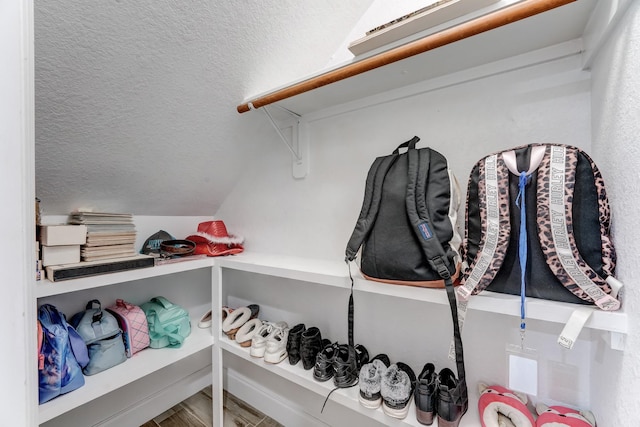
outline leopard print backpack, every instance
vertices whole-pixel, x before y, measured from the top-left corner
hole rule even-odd
[[[466,204],[465,235],[461,249],[463,264],[462,285],[456,291],[465,311],[468,297],[485,290],[522,296],[522,312],[525,297],[596,306],[603,310],[618,310],[621,303],[616,299],[621,283],[614,278],[616,256],[610,233],[611,215],[602,175],[593,161],[585,152],[576,147],[554,144],[531,144],[486,156],[474,165],[469,179]],[[524,331],[524,312],[521,327]]]

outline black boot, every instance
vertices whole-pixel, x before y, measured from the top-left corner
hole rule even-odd
[[[313,368],[315,364],[317,355],[321,350],[323,345],[320,330],[316,327],[310,327],[302,333],[302,336],[300,346],[300,351],[304,369],[309,370]]]
[[[302,335],[306,328],[304,324],[300,323],[292,328],[289,332],[287,344],[288,359],[290,364],[293,365],[297,364],[301,358],[300,350]]]
[[[447,368],[443,368],[438,375],[438,391],[437,414],[439,427],[458,427],[460,420],[467,410],[468,406],[466,384],[465,382],[459,382],[452,371]]]
[[[435,366],[431,363],[427,363],[418,377],[414,396],[417,420],[422,424],[431,425],[433,422],[436,411],[437,395],[437,376],[435,372]]]

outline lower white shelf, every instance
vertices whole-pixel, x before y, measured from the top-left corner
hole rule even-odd
[[[191,317],[192,328],[191,333],[180,348],[154,349],[148,348],[136,354],[123,363],[101,373],[91,376],[85,376],[85,385],[82,387],[67,394],[59,396],[52,400],[39,406],[39,424],[43,423],[67,412],[77,407],[109,393],[152,373],[188,357],[213,345],[214,339],[210,329],[201,329],[197,327],[199,319]]]
[[[221,349],[235,355],[264,369],[318,394],[325,397],[334,389],[333,381],[321,382],[314,380],[312,370],[304,370],[300,361],[297,365],[291,366],[286,359],[278,364],[265,363],[263,359],[252,357],[247,348],[243,348],[238,344],[223,337],[218,339],[218,344]],[[352,410],[388,426],[423,426],[416,419],[413,399],[411,400],[408,415],[404,420],[399,420],[386,415],[381,408],[375,409],[368,409],[360,405],[358,398],[359,389],[357,385],[351,388],[335,390],[330,396],[327,406],[334,402],[342,405]],[[470,401],[469,410],[460,423],[460,427],[477,427],[478,421],[477,402]],[[320,412],[320,407],[316,410]]]

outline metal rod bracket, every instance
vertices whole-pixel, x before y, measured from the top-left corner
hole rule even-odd
[[[280,138],[292,155],[292,174],[294,178],[303,179],[309,172],[309,141],[307,127],[307,122],[300,115],[285,108],[277,106],[293,119],[291,124],[284,128],[291,127],[291,140],[290,142],[266,106],[258,108],[263,111],[274,129]],[[248,107],[252,110],[257,110],[250,102]]]

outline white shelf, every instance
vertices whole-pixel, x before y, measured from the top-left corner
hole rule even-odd
[[[278,364],[265,363],[263,359],[252,357],[247,349],[240,347],[237,343],[221,337],[218,341],[220,348],[260,367],[324,397],[328,395],[334,387],[333,381],[319,382],[313,379],[313,370],[304,370],[301,366],[301,362],[294,366],[290,365],[286,359]],[[337,403],[388,426],[422,426],[415,418],[415,407],[412,397],[408,415],[403,421],[387,416],[380,407],[376,410],[364,408],[358,401],[359,386],[349,388],[336,390],[330,395],[328,406],[333,402]],[[476,405],[471,402],[468,412],[463,418],[460,427],[470,427],[479,425]],[[320,411],[321,407],[316,410]]]
[[[581,39],[590,16],[598,0],[581,0],[466,38],[390,63],[388,59],[390,48],[399,47],[395,44],[355,58],[350,61],[318,72],[290,83],[247,98],[238,110],[245,111],[247,103],[251,102],[257,108],[265,104],[274,103],[302,115],[309,114],[415,84],[521,55],[564,43]],[[381,66],[344,79],[344,75],[352,75],[348,71],[375,57],[379,56]],[[304,92],[298,94],[297,85],[309,86]],[[335,76],[339,79],[325,83],[326,76]],[[509,2],[502,1],[492,8],[497,9]],[[281,101],[270,101],[275,97],[279,97],[284,96]],[[315,84],[305,84],[310,81]]]
[[[315,283],[322,285],[348,288],[350,283],[346,264],[341,261],[319,260],[269,254],[265,255],[256,253],[243,253],[232,257],[218,258],[215,263],[221,267]],[[437,304],[449,305],[444,289],[432,289],[417,287],[385,284],[366,280],[361,276],[356,266],[352,264],[351,269],[355,282],[353,290]],[[517,296],[484,291],[482,294],[470,297],[469,310],[497,313],[515,317],[520,317],[520,298]],[[526,299],[527,318],[556,323],[564,325],[576,308],[585,306],[531,298]],[[593,314],[584,327],[593,329],[626,334],[628,330],[627,314],[622,310],[615,312],[605,312],[593,307]]]
[[[330,286],[345,287],[349,285],[347,264],[339,261],[324,260],[296,257],[246,252],[240,254],[229,257],[218,258],[215,263],[220,267],[297,280],[310,282]]]
[[[175,273],[214,266],[214,258],[206,258],[145,268],[129,270],[125,271],[69,280],[58,282],[52,282],[46,279],[36,282],[36,297],[39,298],[105,286],[153,277],[162,276]]]
[[[209,348],[215,343],[210,329],[201,329],[197,327],[199,318],[192,316],[191,321],[192,326],[191,333],[185,340],[181,348],[154,349],[148,348],[136,354],[121,364],[92,376],[85,376],[85,385],[82,387],[67,394],[59,396],[52,400],[39,406],[39,413],[38,420],[40,424],[56,417],[152,373],[188,357],[202,350]]]
[[[426,302],[445,305],[449,305],[446,293],[443,289],[432,289],[408,286],[392,285],[370,281],[360,278],[355,280],[354,290]],[[485,291],[480,294],[471,297],[468,308],[471,311],[481,311],[501,314],[516,317],[520,317],[520,296]],[[535,319],[555,323],[565,324],[575,309],[586,306],[573,304],[527,297],[526,302],[526,318]],[[593,313],[585,327],[600,330],[627,334],[627,314],[622,310],[611,312],[605,312],[593,306]]]

